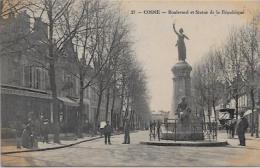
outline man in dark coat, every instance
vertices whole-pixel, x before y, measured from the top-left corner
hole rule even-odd
[[[32,136],[32,128],[31,123],[32,122],[28,121],[23,131],[22,136],[22,146],[25,148],[31,148],[33,147]]]
[[[159,120],[157,122],[157,126],[156,124],[157,128],[157,133],[158,139],[160,142],[160,130],[161,124]]]
[[[124,140],[123,144],[130,144],[130,127],[129,129],[130,125],[129,120],[127,119],[125,120],[124,131]]]
[[[238,123],[237,128],[237,132],[240,143],[239,145],[244,146],[246,146],[245,139],[245,133],[248,127],[248,122],[246,118],[244,117],[244,113],[240,113],[240,117],[241,117],[239,122]]]
[[[48,143],[48,139],[49,129],[49,121],[46,117],[44,120],[43,118],[42,132],[43,140],[43,144],[44,142]]]
[[[229,127],[230,131],[231,138],[234,138],[235,133],[236,119],[234,118],[232,118],[230,122],[230,129]]]
[[[111,146],[110,138],[112,131],[112,127],[110,126],[109,121],[106,121],[106,124],[104,128],[105,143],[106,145],[108,141],[109,146],[110,144]]]

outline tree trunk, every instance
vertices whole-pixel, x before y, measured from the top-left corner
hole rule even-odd
[[[113,87],[112,99],[111,112],[111,124],[113,128],[116,128],[116,119],[113,117],[115,117],[114,112],[114,108],[115,104],[116,94],[115,87]]]
[[[211,126],[211,116],[210,105],[208,103],[208,115],[209,123],[210,133],[212,131]]]
[[[238,114],[239,116],[238,111],[238,101],[239,97],[237,92],[236,94],[235,97],[235,101],[236,115],[236,119],[238,119]]]
[[[252,87],[250,90],[250,97],[252,102],[251,111],[252,109],[251,122],[251,136],[254,136],[255,128],[255,111],[254,113],[255,106],[254,91],[254,90]]]
[[[84,78],[82,73],[81,72],[80,70],[80,96],[79,107],[79,111],[78,126],[78,137],[80,138],[82,137],[82,133],[83,119],[84,102]]]
[[[54,143],[60,143],[59,132],[60,132],[59,119],[59,109],[57,96],[57,92],[55,76],[55,68],[54,63],[51,63],[50,66],[49,73],[50,79],[50,83],[52,95],[53,111],[54,127]]]
[[[118,123],[118,127],[119,129],[122,123],[122,114],[124,102],[125,96],[124,97],[125,89],[125,84],[124,81],[122,86],[121,93],[121,100],[120,104],[119,117],[118,121],[119,125]]]
[[[100,91],[100,95],[99,93],[98,97],[97,112],[96,113],[94,125],[94,130],[96,134],[98,124],[98,120],[100,112],[101,103],[103,94],[103,91]]]
[[[49,27],[49,36],[48,43],[49,59],[49,63],[50,67],[49,68],[50,84],[52,95],[53,106],[54,124],[54,143],[60,143],[59,132],[60,132],[59,119],[59,108],[57,96],[56,78],[55,69],[55,61],[57,56],[55,55],[54,54],[53,34],[53,30],[54,26],[52,15],[53,13],[51,5],[53,4],[46,4],[51,8],[46,12],[48,13]]]
[[[130,120],[131,118],[131,110],[130,112],[130,116],[129,113],[129,105],[130,107],[129,102],[129,98],[130,100],[129,96],[127,96],[126,109],[124,117],[122,120],[123,120],[123,129],[125,124],[125,119],[128,118],[128,115]]]
[[[217,114],[215,104],[215,102],[214,97],[212,103],[214,115],[215,117],[215,122],[217,122]]]
[[[109,105],[110,97],[110,90],[108,87],[107,91],[106,100],[106,109],[105,120],[108,121]],[[112,125],[112,117],[111,120],[110,124]]]
[[[256,114],[256,125],[255,123],[256,127],[256,138],[259,138],[259,109],[257,109]],[[260,100],[259,99],[259,101],[260,101]]]

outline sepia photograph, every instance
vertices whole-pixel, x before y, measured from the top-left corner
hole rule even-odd
[[[259,136],[260,108],[260,0],[187,0],[183,1],[179,0],[0,0],[0,75],[1,167],[260,167],[260,140]]]

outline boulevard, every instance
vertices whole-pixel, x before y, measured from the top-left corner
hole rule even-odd
[[[142,145],[138,143],[143,140],[148,140],[149,131],[140,131],[131,134],[131,145],[122,144],[123,140],[123,135],[118,135],[111,137],[112,145],[104,145],[104,138],[83,143],[69,147],[60,149],[45,151],[23,153],[2,155],[2,166],[42,166],[46,167],[53,166],[57,166],[61,167],[68,166],[85,166],[83,167],[92,166],[172,166],[176,167],[183,166],[260,166],[260,141],[257,139],[248,139],[246,148],[238,146],[238,139],[228,139],[230,146],[220,147],[200,147],[158,146]],[[223,138],[227,135],[223,134]]]

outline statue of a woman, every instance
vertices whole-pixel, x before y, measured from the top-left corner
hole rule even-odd
[[[188,39],[189,41],[189,39],[184,33],[183,35],[183,30],[184,29],[180,28],[178,33],[175,28],[175,24],[173,24],[173,27],[174,31],[178,37],[177,43],[176,46],[178,46],[178,59],[182,61],[185,61],[186,57],[186,47],[184,42],[184,38]]]

